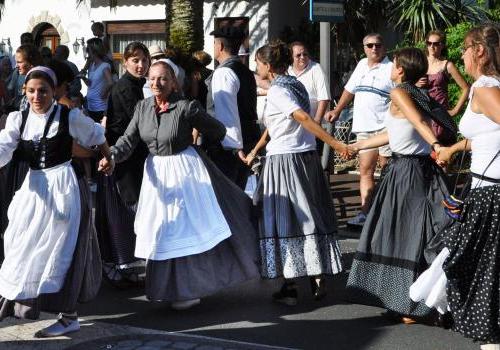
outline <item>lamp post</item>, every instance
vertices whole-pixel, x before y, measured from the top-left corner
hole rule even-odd
[[[6,52],[6,45],[8,46],[8,50],[10,54],[11,46],[10,38],[2,38],[0,42],[0,52],[3,54],[7,53]]]
[[[75,40],[72,46],[73,46],[73,50],[75,54],[75,56],[78,52],[80,48],[81,45],[82,49],[82,51],[85,47],[85,41],[84,37],[80,37],[82,38],[75,38]]]

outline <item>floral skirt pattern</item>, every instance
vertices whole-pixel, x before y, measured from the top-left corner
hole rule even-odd
[[[265,278],[275,278],[280,277],[291,278],[324,274],[336,274],[342,271],[341,252],[336,238],[337,228],[334,208],[327,182],[322,169],[318,155],[314,150],[309,152],[273,155],[267,158],[257,191],[261,191],[263,211],[260,234],[261,275]]]

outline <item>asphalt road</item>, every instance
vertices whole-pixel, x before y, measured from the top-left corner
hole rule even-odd
[[[329,295],[320,302],[312,300],[308,280],[300,280],[299,285],[299,304],[293,308],[271,302],[271,294],[280,287],[278,281],[266,281],[256,280],[203,299],[201,305],[182,312],[170,309],[168,304],[148,302],[144,297],[142,288],[120,290],[104,284],[97,299],[90,303],[81,307],[79,313],[81,317],[115,324],[196,335],[283,347],[303,349],[332,349],[336,350],[351,349],[451,349],[455,350],[478,349],[478,345],[449,330],[418,324],[409,325],[395,324],[381,315],[383,309],[351,303],[345,289],[346,273],[328,279]],[[341,243],[348,264],[358,240],[352,239],[343,239]]]

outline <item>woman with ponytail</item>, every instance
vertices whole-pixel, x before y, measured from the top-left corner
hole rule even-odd
[[[271,81],[264,110],[264,122],[267,129],[259,142],[246,158],[246,162],[250,164],[259,150],[266,144],[266,160],[260,182],[260,189],[263,193],[263,229],[260,234],[261,273],[264,278],[275,278],[284,277],[285,281],[280,291],[273,294],[274,301],[294,306],[297,302],[297,288],[293,279],[305,276],[310,277],[314,299],[320,299],[326,295],[324,275],[338,274],[342,269],[340,250],[336,238],[337,228],[334,208],[327,182],[317,153],[315,137],[319,138],[345,156],[348,154],[347,146],[326,133],[309,115],[310,109],[308,94],[303,85],[297,79],[286,74],[291,61],[287,45],[277,40],[262,47],[256,53],[257,72],[260,78]]]

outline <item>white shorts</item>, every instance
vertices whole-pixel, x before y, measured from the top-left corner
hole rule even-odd
[[[386,128],[380,130],[367,132],[360,132],[356,133],[356,139],[357,141],[369,139],[370,137],[386,132]],[[388,144],[378,148],[379,155],[385,157],[390,157],[392,154],[391,150]],[[360,150],[359,153],[364,153],[372,151],[377,150],[377,148],[371,148],[369,149]]]

